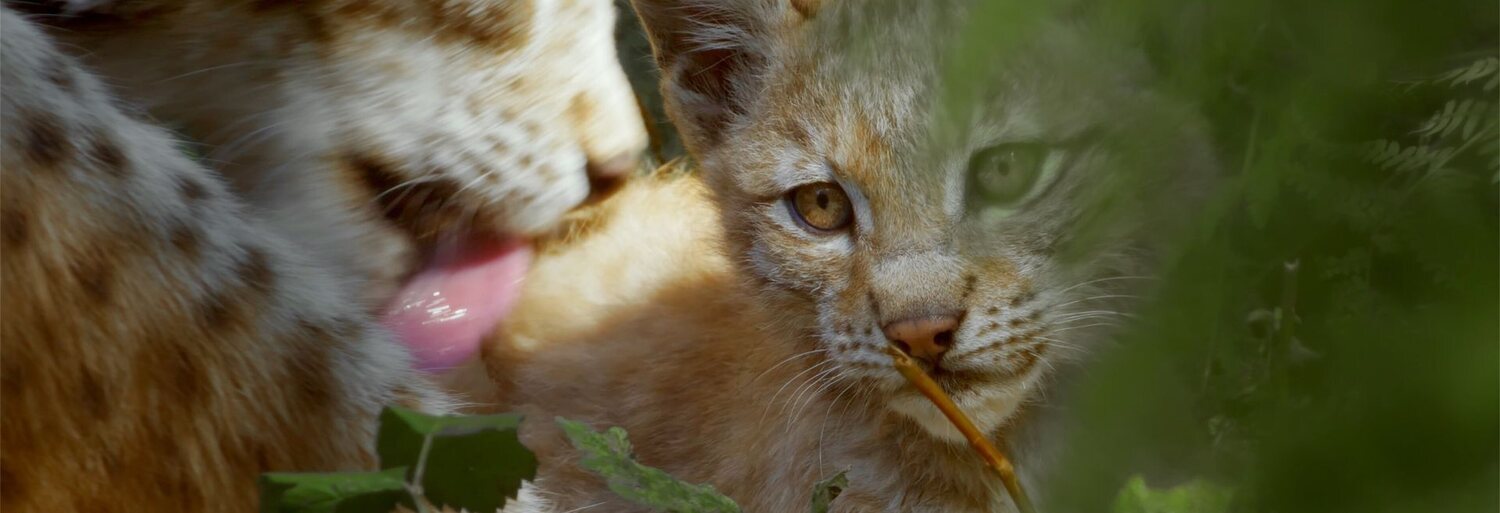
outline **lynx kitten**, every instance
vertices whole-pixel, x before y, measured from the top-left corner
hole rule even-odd
[[[1033,26],[1017,51],[975,52],[958,39],[976,6],[939,2],[804,2],[641,0],[635,5],[653,40],[669,108],[700,167],[696,176],[634,183],[540,259],[507,330],[485,349],[492,376],[501,380],[507,406],[531,413],[529,444],[549,463],[574,453],[549,424],[556,415],[629,430],[640,460],[690,481],[711,484],[752,512],[805,511],[813,482],[846,468],[851,486],[834,504],[834,511],[1009,512],[1012,503],[947,421],[895,373],[881,348],[893,343],[919,358],[976,423],[1009,451],[1033,489],[1046,475],[1049,439],[1055,439],[1066,377],[1147,285],[1164,235],[1206,187],[1214,166],[1205,137],[1191,113],[1145,90],[1139,58],[1114,46],[1096,44],[1062,23]],[[544,466],[538,484],[559,512],[602,503],[602,511],[638,511],[609,492],[602,481],[564,461]],[[983,56],[959,71],[978,86],[955,88],[950,65],[959,54]],[[1124,172],[1147,156],[1147,173]]]

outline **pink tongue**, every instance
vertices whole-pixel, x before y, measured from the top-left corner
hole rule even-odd
[[[531,248],[522,241],[512,240],[486,247],[474,248],[452,258],[438,259],[407,282],[381,320],[411,349],[417,369],[434,372],[452,369],[476,353],[481,342],[507,314],[515,303],[532,256]]]

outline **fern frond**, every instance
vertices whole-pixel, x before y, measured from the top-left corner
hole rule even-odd
[[[1414,133],[1423,138],[1444,138],[1456,132],[1462,139],[1467,140],[1486,127],[1496,122],[1495,104],[1487,101],[1470,99],[1456,100],[1447,101],[1442,110],[1425,120]]]
[[[1421,144],[1404,146],[1395,141],[1385,140],[1379,140],[1367,145],[1365,152],[1365,159],[1369,162],[1384,169],[1400,172],[1408,172],[1420,170],[1426,170],[1443,163],[1452,158],[1456,154],[1457,150],[1453,148],[1437,147]]]
[[[1477,82],[1483,80],[1482,90],[1487,91],[1494,91],[1500,84],[1500,58],[1492,56],[1480,58],[1465,65],[1436,75],[1423,78],[1400,80],[1395,82],[1405,85],[1407,90],[1423,87],[1461,88]]]
[[[1486,57],[1477,60],[1466,66],[1451,70],[1441,75],[1434,80],[1435,83],[1456,87],[1464,86],[1472,82],[1486,78],[1490,79],[1485,86],[1485,90],[1493,90],[1500,75],[1500,58],[1494,57]]]

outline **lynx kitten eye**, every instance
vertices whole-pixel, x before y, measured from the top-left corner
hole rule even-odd
[[[853,207],[846,193],[838,184],[829,182],[820,182],[797,187],[788,194],[787,200],[790,208],[801,223],[812,230],[825,232],[841,230],[849,225],[853,217]]]
[[[981,206],[1009,206],[1028,198],[1030,192],[1039,188],[1043,178],[1049,178],[1049,153],[1045,147],[1034,144],[1005,144],[988,148],[974,155],[971,160],[969,172],[971,197]]]

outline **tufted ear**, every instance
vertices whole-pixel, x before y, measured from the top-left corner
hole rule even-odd
[[[662,86],[668,112],[691,147],[701,148],[715,144],[723,137],[725,129],[745,114],[759,86],[759,80],[775,55],[773,45],[778,32],[799,23],[811,1],[800,0],[794,5],[786,0],[633,0],[634,7],[651,41],[656,61],[662,73]]]

